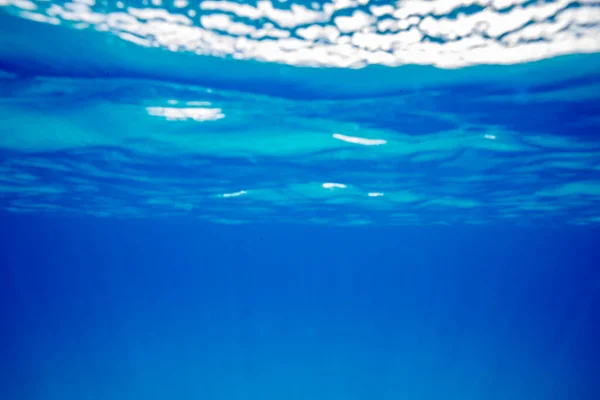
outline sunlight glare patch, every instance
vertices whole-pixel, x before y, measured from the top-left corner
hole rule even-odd
[[[213,120],[218,120],[224,118],[225,116],[220,108],[185,108],[163,107],[147,107],[146,110],[149,115],[163,117],[170,121],[193,120],[199,122]]]

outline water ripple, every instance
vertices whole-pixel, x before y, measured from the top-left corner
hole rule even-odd
[[[183,216],[213,221],[316,223],[353,225],[376,224],[504,223],[519,224],[597,223],[600,216],[600,150],[597,120],[588,134],[575,134],[572,129],[580,118],[574,107],[579,92],[588,108],[600,103],[572,85],[573,95],[566,101],[546,87],[530,88],[522,102],[514,102],[514,94],[481,91],[479,96],[449,88],[399,94],[376,99],[342,100],[296,100],[149,81],[48,78],[21,78],[9,75],[0,80],[0,149],[0,209],[6,212],[74,214],[131,217]],[[573,113],[559,126],[543,110],[560,114]],[[401,118],[381,118],[382,112],[393,114],[397,109]],[[537,119],[537,123],[519,123],[519,119]],[[554,91],[565,91],[567,87],[557,86]],[[440,119],[454,123],[439,124]]]

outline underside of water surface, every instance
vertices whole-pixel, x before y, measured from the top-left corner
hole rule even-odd
[[[511,0],[370,2],[366,1],[304,2],[129,1],[125,2],[1,0],[0,5],[0,206],[1,212],[132,217],[185,216],[219,223],[277,222],[354,225],[359,224],[417,225],[439,224],[597,224],[600,220],[600,63],[599,4],[592,1],[531,1]]]

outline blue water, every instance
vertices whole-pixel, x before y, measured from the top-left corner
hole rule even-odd
[[[600,398],[600,274],[596,247],[600,239],[600,2],[590,0],[314,1],[52,1],[0,0],[0,400],[298,399],[373,400],[485,399],[590,400]]]

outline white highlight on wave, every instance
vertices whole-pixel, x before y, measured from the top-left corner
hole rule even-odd
[[[370,139],[357,137],[347,136],[337,133],[331,135],[336,139],[350,143],[359,144],[367,146],[371,146],[382,145],[387,143],[387,141],[382,139]]]
[[[164,107],[147,107],[146,110],[149,115],[163,117],[170,121],[194,120],[199,122],[213,120],[218,120],[224,118],[225,116],[220,108],[186,108]]]
[[[323,183],[322,186],[323,188],[328,189],[334,189],[339,188],[343,189],[348,187],[344,184],[336,183]]]
[[[223,198],[236,197],[247,194],[248,193],[244,190],[243,190],[236,192],[232,193],[228,193],[222,194],[222,196]]]
[[[299,4],[276,4],[262,0],[253,5],[227,1],[204,0],[197,7],[180,0],[175,0],[173,8],[141,8],[127,7],[104,13],[90,0],[59,4],[44,1],[0,0],[0,4],[24,18],[47,23],[62,23],[80,29],[89,28],[106,31],[142,46],[158,47],[207,55],[222,56],[308,66],[359,67],[371,64],[394,66],[409,64],[419,64],[450,68],[479,64],[511,64],[538,60],[566,54],[600,52],[600,8],[597,0],[579,0],[580,7],[571,7],[571,0],[529,3],[524,0],[422,0],[400,1],[393,5],[367,6],[368,1],[338,0],[309,8]],[[469,6],[481,6],[482,10],[467,15],[462,9]],[[193,19],[198,7],[203,17]]]

